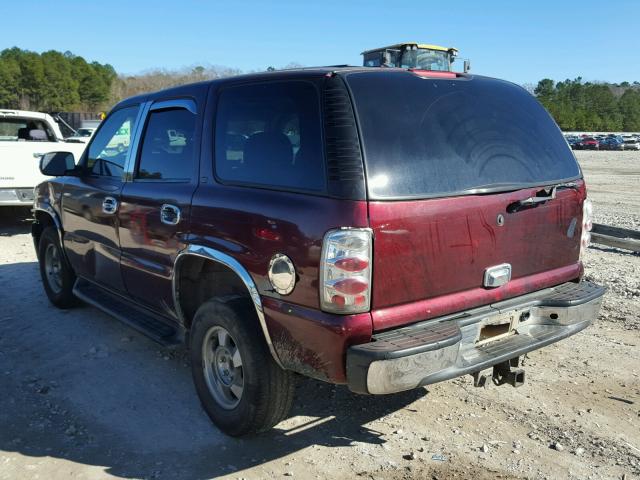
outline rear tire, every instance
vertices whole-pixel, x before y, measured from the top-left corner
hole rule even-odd
[[[40,271],[44,288],[48,298],[56,306],[63,309],[70,308],[78,303],[77,299],[73,294],[73,287],[76,280],[76,276],[64,255],[59,239],[58,232],[55,227],[48,227],[43,230],[41,235],[38,247],[38,252]]]
[[[194,317],[189,340],[192,373],[197,393],[204,409],[214,424],[228,435],[237,436],[259,433],[270,429],[286,417],[292,404],[295,385],[293,374],[280,368],[272,357],[255,319],[255,311],[251,302],[241,297],[227,297],[220,299],[212,299],[201,305]]]

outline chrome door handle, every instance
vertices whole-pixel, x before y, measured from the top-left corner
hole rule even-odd
[[[114,197],[106,196],[102,203],[102,209],[103,213],[108,214],[114,214],[117,210],[118,206],[118,202]]]
[[[160,211],[161,222],[168,225],[177,225],[180,221],[181,217],[181,213],[180,209],[176,206],[168,204],[163,204]]]

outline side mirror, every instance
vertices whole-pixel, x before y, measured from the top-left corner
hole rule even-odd
[[[75,169],[75,159],[73,154],[69,152],[51,152],[43,155],[40,160],[40,170],[43,175],[50,176],[63,176],[68,174]]]
[[[464,73],[465,73],[469,72],[471,67],[470,62],[470,60],[464,60],[463,65],[464,65],[463,67]]]

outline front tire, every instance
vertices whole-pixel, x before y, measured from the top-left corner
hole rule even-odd
[[[195,387],[203,407],[215,425],[228,435],[237,436],[259,433],[270,429],[286,417],[293,401],[294,386],[294,375],[281,369],[275,362],[271,355],[255,319],[255,311],[251,302],[242,297],[228,297],[224,299],[213,299],[204,303],[195,314],[190,336],[190,359]]]
[[[64,254],[61,246],[56,228],[52,227],[46,227],[41,235],[38,247],[38,252],[40,271],[44,288],[48,298],[56,306],[63,309],[69,308],[77,304],[77,299],[72,292],[76,277]]]

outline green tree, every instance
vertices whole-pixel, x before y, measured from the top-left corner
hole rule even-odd
[[[117,76],[112,66],[94,62],[90,63],[68,51],[63,53],[55,51],[49,51],[39,54],[14,47],[0,52],[0,108],[15,108],[52,111],[59,111],[80,109],[91,110],[106,109],[109,105],[110,92]]]
[[[619,108],[623,121],[623,129],[626,131],[640,131],[640,93],[638,90],[628,89],[624,93],[619,100]]]
[[[0,107],[4,106],[6,108],[19,108],[19,96],[20,70],[19,63],[13,58],[5,58],[4,55],[0,54]]]
[[[555,84],[553,80],[546,78],[539,81],[534,91],[535,95],[542,99],[548,99],[552,98],[555,92]]]
[[[29,109],[40,109],[43,97],[43,86],[45,79],[43,62],[39,55],[33,52],[25,52],[18,56],[18,60],[20,69],[20,77],[19,96],[20,108]]]
[[[639,130],[640,104],[638,100],[640,93],[637,88],[638,83],[634,82],[633,86],[628,82],[623,82],[619,85],[585,82],[579,77],[573,80],[569,79],[555,83],[549,79],[544,79],[540,81],[534,91],[538,99],[554,118],[560,127],[564,130],[587,130],[604,131]]]
[[[79,106],[80,100],[80,96],[78,93],[78,82],[73,74],[73,70],[69,61],[63,54],[55,51],[48,51],[41,55],[44,71],[45,80],[42,89],[42,98],[41,109],[48,111],[61,111],[67,109],[72,109]]]

